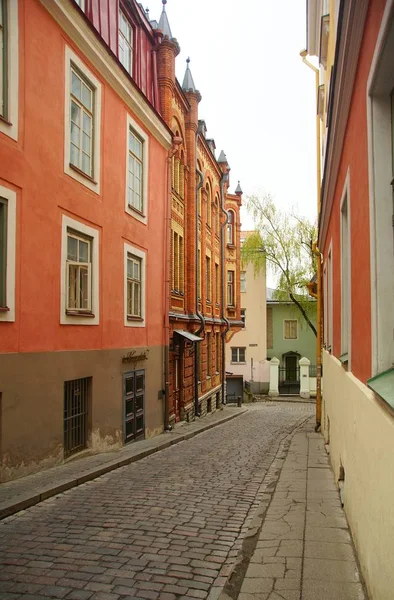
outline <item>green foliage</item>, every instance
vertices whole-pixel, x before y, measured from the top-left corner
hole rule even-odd
[[[311,302],[311,298],[306,287],[316,273],[315,259],[312,250],[312,243],[317,237],[316,227],[306,219],[280,210],[275,204],[271,196],[267,195],[263,199],[253,195],[246,199],[246,206],[254,219],[256,230],[247,237],[242,248],[242,260],[244,264],[252,264],[256,273],[265,267],[265,261],[269,262],[273,272],[278,277],[274,299],[281,301],[293,302],[311,328],[316,333],[315,328],[310,319],[315,317],[315,303]]]

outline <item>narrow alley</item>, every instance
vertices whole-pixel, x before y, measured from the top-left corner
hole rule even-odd
[[[240,548],[246,531],[261,500],[261,485],[283,439],[313,414],[314,404],[279,403],[254,405],[245,413],[233,420],[177,445],[52,498],[0,522],[0,599],[5,600],[51,598],[90,600],[115,600],[128,598],[167,599],[182,597],[208,598],[223,587]]]

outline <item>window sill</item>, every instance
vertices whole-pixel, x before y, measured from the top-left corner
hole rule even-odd
[[[236,361],[237,362],[231,361],[230,364],[237,365],[245,365],[248,363],[244,362],[240,362]]]
[[[235,244],[231,243],[227,243],[227,247],[231,249],[235,249],[236,245],[235,247]]]
[[[3,307],[0,306],[0,313],[3,312],[9,312],[10,310],[9,308],[5,306]]]
[[[141,317],[137,316],[127,315],[127,321],[139,322],[143,322],[144,319]]]
[[[174,295],[184,297],[184,292],[179,290],[173,289],[172,288],[171,293]]]
[[[0,121],[6,124],[6,125],[10,126],[14,125],[9,121],[8,120],[8,119],[1,115],[0,116]]]
[[[95,314],[94,313],[90,311],[76,310],[72,310],[66,309],[66,315],[69,316],[80,317],[95,318]]]
[[[87,174],[83,171],[71,163],[69,163],[69,167],[74,171],[91,182],[95,185],[97,185],[97,181],[94,180],[91,176]]]
[[[134,212],[140,216],[141,217],[146,218],[146,214],[142,211],[136,208],[132,205],[128,203],[128,205],[127,205],[129,210]]]
[[[370,389],[376,393],[378,397],[382,399],[385,403],[389,405],[391,409],[394,409],[394,368],[391,368],[367,380],[367,384]]]

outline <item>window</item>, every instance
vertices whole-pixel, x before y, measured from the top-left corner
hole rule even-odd
[[[217,263],[215,263],[215,274],[216,294],[216,303],[219,303],[220,297],[220,281],[219,264]]]
[[[209,227],[211,227],[212,223],[212,200],[211,189],[209,183],[207,183],[206,188],[207,197],[206,214],[206,222]]]
[[[241,309],[241,320],[243,323],[245,327],[246,315],[246,309],[242,308]]]
[[[70,163],[88,176],[93,178],[93,121],[94,99],[94,90],[89,82],[84,79],[75,67],[71,67],[70,124]]]
[[[206,256],[206,297],[207,301],[211,301],[211,261],[210,257]]]
[[[101,103],[101,85],[99,81],[74,52],[70,48],[66,47],[65,57],[66,61],[65,112],[65,139],[64,172],[99,195],[100,192],[100,125]]]
[[[85,0],[74,0],[77,5],[84,11],[85,9]]]
[[[241,271],[240,274],[240,289],[241,293],[245,293],[246,291],[246,273],[245,271]]]
[[[220,333],[216,333],[215,335],[216,339],[216,372],[219,373],[220,369]]]
[[[147,208],[148,196],[147,192],[148,176],[148,138],[146,134],[138,124],[128,115],[127,120],[127,164],[126,201],[126,211],[136,219],[146,224],[147,222]]]
[[[219,197],[217,194],[215,201],[215,232],[218,237],[220,234],[220,202]]]
[[[234,363],[245,363],[246,361],[246,348],[244,347],[232,347],[231,350],[231,362]]]
[[[141,318],[141,259],[129,253],[128,252],[127,259],[127,318]]]
[[[118,54],[119,60],[129,74],[132,75],[133,73],[133,29],[130,23],[126,18],[122,11],[119,11]]]
[[[296,339],[298,338],[298,334],[297,327],[298,323],[297,320],[284,320],[284,339]]]
[[[227,244],[232,245],[234,245],[234,220],[235,222],[234,216],[234,212],[230,210],[228,212],[227,237]]]
[[[18,99],[18,54],[19,50],[18,33],[18,2],[15,0],[0,0],[0,131],[15,140],[18,140],[18,108],[19,104]]]
[[[212,374],[212,348],[211,337],[211,333],[208,332],[206,335],[207,343],[207,377],[210,377]]]
[[[227,272],[227,304],[230,306],[234,306],[234,271],[230,270],[228,271]]]
[[[92,265],[91,252],[92,240],[77,233],[71,230],[67,230],[67,254],[66,273],[67,289],[66,312],[78,312],[91,312],[92,305],[91,288],[91,269]]]
[[[64,382],[64,459],[83,450],[87,447],[88,443],[89,398],[92,378],[88,377],[86,378],[78,379]]]
[[[6,118],[7,114],[8,94],[7,95],[8,79],[7,56],[8,43],[7,36],[7,0],[0,0],[0,115]]]
[[[60,324],[89,325],[98,325],[99,319],[99,231],[67,216],[63,215],[62,224],[62,258]]]
[[[15,272],[16,232],[16,193],[6,188],[0,186],[0,321],[6,321],[11,322],[15,321]]]
[[[124,243],[124,325],[128,327],[145,327],[145,313],[146,291],[146,252],[127,243]]]
[[[350,331],[349,330],[350,306],[350,255],[349,230],[348,182],[348,177],[345,186],[345,193],[342,201],[341,210],[341,360],[348,361]]]
[[[173,256],[172,271],[173,269],[172,278],[172,290],[178,292],[183,293],[184,285],[183,262],[183,237],[177,233],[173,231]]]

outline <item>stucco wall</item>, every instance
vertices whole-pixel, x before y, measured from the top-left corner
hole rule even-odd
[[[394,522],[394,458],[393,454],[394,424],[393,418],[369,389],[350,373],[346,372],[339,361],[335,357],[323,352],[324,384],[323,426],[326,440],[330,439],[330,457],[337,480],[341,464],[345,470],[345,508],[356,546],[362,570],[371,597],[375,600],[388,600],[393,598],[394,582],[393,558]]]

